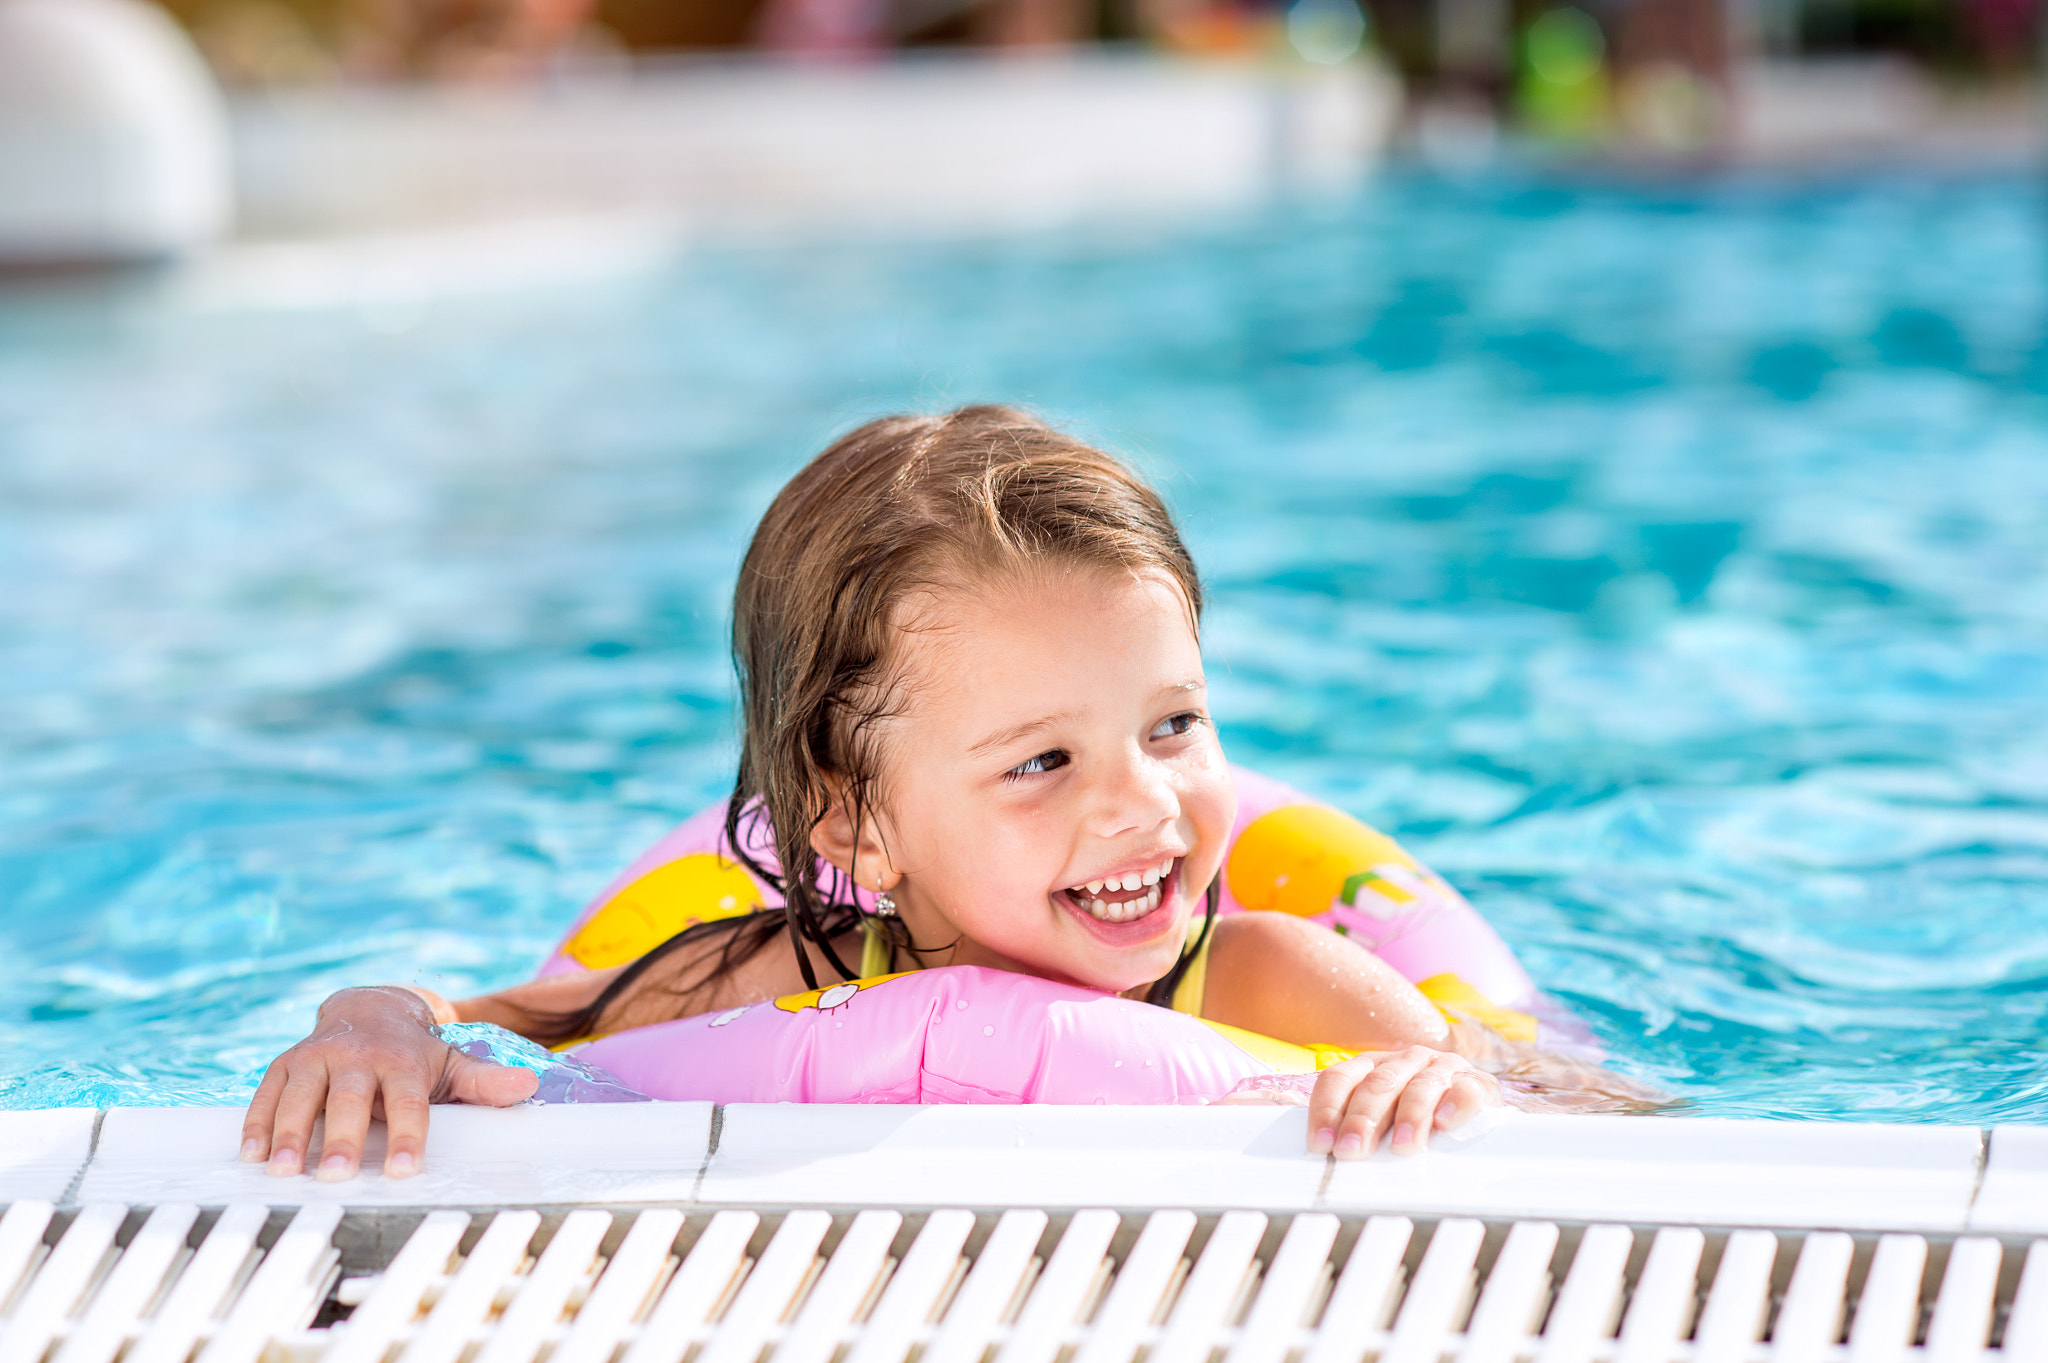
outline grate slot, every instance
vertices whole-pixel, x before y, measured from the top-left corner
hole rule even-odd
[[[1953,1242],[1927,1333],[1925,1355],[1927,1363],[1970,1363],[1979,1358],[1990,1337],[2002,1248],[1996,1240],[1982,1237],[1966,1237]]]
[[[164,1204],[154,1210],[126,1248],[57,1356],[57,1363],[111,1363],[148,1305],[157,1297],[185,1246],[186,1238],[200,1212],[193,1204]]]
[[[532,1270],[519,1285],[474,1363],[532,1363],[548,1330],[560,1322],[572,1293],[593,1271],[603,1237],[611,1225],[611,1214],[597,1210],[581,1210],[570,1213],[562,1222]]]
[[[1102,1277],[1111,1244],[1122,1220],[1114,1211],[1090,1210],[1074,1213],[1019,1315],[1009,1340],[997,1356],[997,1363],[1050,1363],[1075,1332]]]
[[[697,1356],[698,1363],[755,1363],[771,1328],[787,1314],[796,1295],[809,1276],[819,1248],[831,1226],[831,1216],[821,1211],[796,1211],[786,1216],[729,1307],[720,1319],[719,1328]]]
[[[889,1251],[903,1223],[901,1213],[887,1210],[866,1210],[857,1215],[828,1261],[776,1354],[777,1363],[828,1363],[861,1306],[872,1298],[890,1265]]]
[[[676,1262],[672,1251],[686,1221],[682,1213],[667,1208],[641,1212],[568,1328],[568,1333],[550,1357],[550,1363],[605,1363],[643,1313],[652,1297]]]
[[[1537,1332],[1550,1300],[1551,1264],[1558,1242],[1558,1227],[1545,1221],[1514,1224],[1496,1260],[1472,1318],[1456,1363],[1510,1363],[1524,1352],[1528,1338]]]
[[[746,1248],[761,1219],[754,1212],[728,1211],[717,1214],[672,1278],[626,1357],[626,1363],[677,1363],[747,1270]]]
[[[921,1357],[921,1363],[978,1363],[987,1349],[992,1332],[1016,1298],[1037,1261],[1035,1252],[1049,1220],[1044,1211],[1017,1209],[1004,1212],[956,1294],[930,1344]]]
[[[1183,1253],[1198,1223],[1192,1212],[1163,1210],[1150,1216],[1118,1272],[1101,1307],[1075,1356],[1074,1363],[1130,1363],[1148,1326],[1162,1314],[1166,1298],[1182,1272]]]

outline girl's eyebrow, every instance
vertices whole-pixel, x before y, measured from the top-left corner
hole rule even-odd
[[[1003,729],[985,737],[971,746],[968,753],[972,756],[979,756],[1000,749],[1029,736],[1071,722],[1079,717],[1077,712],[1068,711],[1050,715]]]
[[[1008,746],[1013,743],[1037,733],[1052,729],[1079,719],[1082,715],[1075,711],[1064,711],[1003,729],[990,734],[970,746],[968,755],[977,757]],[[1199,674],[1164,686],[1156,693],[1160,696],[1205,690],[1207,680]]]

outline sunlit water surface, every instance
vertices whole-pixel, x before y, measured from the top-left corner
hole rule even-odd
[[[414,978],[459,995],[524,977],[583,900],[666,826],[724,789],[733,750],[725,602],[743,537],[781,480],[833,433],[877,411],[995,397],[1033,404],[1136,456],[1166,483],[1215,592],[1206,641],[1227,748],[1409,838],[1496,921],[1542,983],[1583,1011],[1624,1068],[1692,1098],[1700,1112],[1979,1121],[2048,1118],[2039,1040],[2048,1030],[2048,329],[2040,195],[2017,180],[1627,189],[1392,179],[1355,203],[1172,231],[1067,234],[996,243],[699,254],[659,274],[396,310],[235,311],[171,305],[147,283],[0,294],[0,1106],[233,1101],[341,984]]]

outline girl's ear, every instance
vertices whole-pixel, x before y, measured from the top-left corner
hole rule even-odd
[[[844,781],[836,773],[825,773],[829,796],[825,813],[812,830],[810,840],[814,850],[828,862],[855,878],[860,888],[871,891],[889,890],[901,878],[891,865],[872,811],[860,819],[856,838],[856,822]]]

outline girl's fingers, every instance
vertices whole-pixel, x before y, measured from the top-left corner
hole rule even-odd
[[[476,1105],[507,1106],[523,1102],[537,1090],[540,1077],[528,1070],[482,1061],[451,1048],[441,1087],[443,1100]]]
[[[266,1071],[248,1107],[242,1132],[241,1159],[246,1162],[264,1162],[269,1158],[276,1111],[285,1084],[286,1070],[282,1064],[274,1062]]]
[[[1397,1154],[1413,1154],[1425,1148],[1441,1101],[1452,1087],[1457,1075],[1457,1061],[1449,1056],[1426,1065],[1409,1080],[1394,1106],[1389,1146]]]
[[[387,1124],[387,1149],[382,1171],[388,1177],[408,1177],[419,1172],[422,1164],[430,1111],[429,1092],[424,1074],[412,1067],[388,1071],[383,1077],[381,1096],[382,1114]]]
[[[274,1176],[290,1176],[302,1172],[312,1128],[326,1097],[327,1077],[323,1067],[292,1070],[287,1076],[278,1100],[273,1129],[268,1170]]]
[[[353,1177],[357,1170],[363,1145],[367,1136],[376,1086],[374,1077],[358,1072],[349,1072],[332,1079],[328,1086],[322,1151],[316,1177],[321,1181],[340,1181]]]
[[[1337,1158],[1362,1158],[1371,1152],[1383,1132],[1394,1103],[1413,1077],[1438,1053],[1419,1046],[1384,1056],[1354,1089],[1339,1123],[1333,1152]]]
[[[1345,1106],[1357,1084],[1374,1069],[1375,1057],[1359,1056],[1327,1067],[1318,1075],[1312,1089],[1308,1106],[1309,1151],[1313,1154],[1332,1154]]]
[[[1499,1105],[1502,1100],[1498,1083],[1486,1072],[1468,1069],[1456,1077],[1444,1099],[1438,1105],[1434,1119],[1435,1130],[1444,1131],[1454,1130],[1468,1122],[1483,1109]]]

